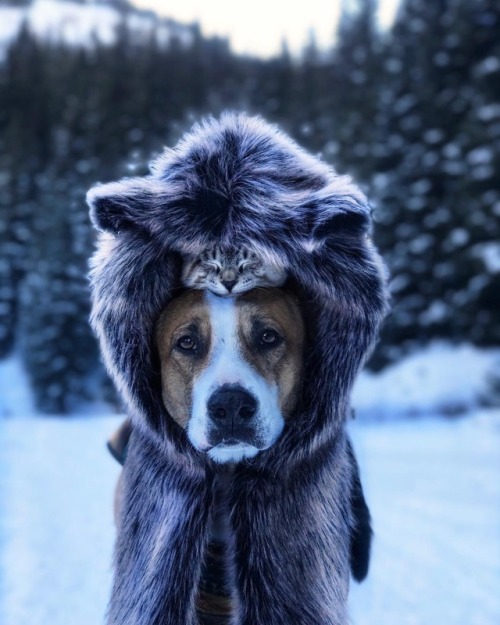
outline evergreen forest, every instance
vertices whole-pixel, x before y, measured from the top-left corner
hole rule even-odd
[[[146,35],[134,28],[126,2],[116,2],[122,16],[111,43],[95,37],[90,45],[69,44],[62,39],[38,37],[25,22],[0,59],[0,359],[18,354],[25,365],[40,413],[68,414],[87,401],[116,402],[89,325],[88,262],[95,236],[88,217],[85,194],[92,184],[148,173],[148,162],[166,146],[171,146],[200,117],[230,109],[259,114],[282,127],[303,146],[332,164],[339,172],[350,174],[370,197],[374,218],[374,239],[390,268],[393,313],[386,320],[379,344],[368,366],[377,371],[433,339],[487,346],[500,345],[500,3],[496,0],[403,0],[390,31],[378,28],[376,0],[347,2],[330,50],[319,49],[312,35],[300,56],[291,54],[284,43],[281,54],[269,60],[234,54],[227,39],[205,36],[197,23],[161,37],[162,21]]]

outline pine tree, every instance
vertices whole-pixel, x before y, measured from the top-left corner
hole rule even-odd
[[[46,189],[35,224],[34,240],[29,261],[30,269],[22,286],[20,326],[23,360],[32,382],[36,406],[42,412],[60,414],[68,413],[83,400],[90,400],[89,378],[97,363],[97,347],[88,327],[89,302],[86,282],[75,246],[74,226],[71,222],[71,212],[67,208],[69,186],[52,181],[50,187]]]
[[[0,159],[3,173],[0,182],[0,241],[2,252],[2,261],[0,265],[0,356],[8,354],[13,348],[16,338],[16,322],[19,306],[19,286],[26,272],[25,260],[30,243],[33,215],[36,209],[37,190],[40,179],[38,175],[50,156],[50,137],[47,127],[50,123],[47,103],[48,79],[40,45],[29,31],[27,25],[23,23],[17,39],[8,52],[1,71],[0,114],[3,131],[0,140]],[[33,93],[35,85],[37,90],[36,98]]]
[[[483,143],[488,140],[481,131],[476,112],[480,96],[480,86],[474,78],[478,61],[471,52],[472,41],[485,38],[484,28],[473,17],[475,10],[471,4],[462,0],[407,0],[402,5],[391,35],[385,66],[387,87],[381,101],[377,171],[374,180],[378,242],[388,260],[393,274],[394,312],[385,330],[385,341],[395,346],[391,354],[397,358],[402,347],[440,337],[456,340],[492,340],[494,333],[491,295],[482,303],[478,295],[486,285],[481,260],[470,251],[485,240],[485,224],[494,237],[498,231],[481,204],[471,160],[486,158],[490,151]],[[489,166],[486,198],[494,204],[494,167]],[[485,11],[476,14],[485,17]]]
[[[463,43],[463,55],[469,60],[469,86],[471,103],[461,127],[461,151],[466,168],[466,176],[462,176],[461,184],[454,200],[463,220],[462,235],[467,241],[456,263],[466,277],[466,283],[458,293],[463,302],[456,314],[460,316],[462,335],[468,335],[475,342],[483,345],[500,344],[500,106],[500,4],[492,0],[481,0],[461,8],[459,25]],[[477,269],[474,275],[471,268]]]
[[[336,155],[335,160],[341,170],[352,174],[361,182],[367,182],[374,171],[374,156],[372,152],[376,143],[376,132],[380,93],[383,88],[381,42],[381,37],[377,25],[377,0],[358,0],[354,3],[345,1],[337,35],[337,41],[333,56],[334,63],[331,68],[330,87],[332,91],[331,102],[333,121],[332,134],[336,145],[330,147],[329,151]]]

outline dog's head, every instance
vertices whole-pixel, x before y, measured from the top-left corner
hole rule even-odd
[[[168,304],[157,321],[155,336],[160,357],[163,401],[172,418],[185,430],[194,447],[207,453],[216,462],[229,462],[251,457],[274,444],[293,411],[299,395],[303,361],[304,326],[301,311],[294,296],[283,289],[254,289],[237,297],[225,298],[204,291],[188,291]]]

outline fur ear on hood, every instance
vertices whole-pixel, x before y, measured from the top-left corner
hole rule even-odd
[[[143,228],[142,219],[147,213],[148,207],[161,203],[161,198],[167,195],[167,190],[161,182],[145,178],[134,178],[116,182],[97,185],[87,192],[87,202],[90,207],[90,216],[93,224],[98,230],[118,234],[125,230]]]

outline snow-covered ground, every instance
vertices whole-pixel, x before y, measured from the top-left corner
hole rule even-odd
[[[376,374],[364,371],[359,375],[354,388],[352,402],[359,420],[398,420],[405,417],[439,414],[450,416],[463,414],[487,404],[498,403],[500,396],[494,397],[494,385],[500,390],[500,348],[481,349],[465,343],[459,345],[436,341]]]
[[[352,586],[351,599],[352,625],[497,625],[500,621],[500,411],[488,410],[451,421],[435,418],[396,422],[376,423],[353,422],[351,432],[361,465],[362,477],[374,520],[375,536],[371,573],[365,584]],[[3,625],[86,625],[102,623],[111,580],[110,566],[114,533],[112,518],[113,487],[120,468],[106,452],[104,442],[120,421],[115,417],[61,419],[57,418],[0,419],[0,569],[1,573],[0,620]]]
[[[120,468],[111,458],[105,449],[105,439],[119,421],[116,417],[64,419],[33,417],[24,419],[0,419],[0,624],[8,625],[86,625],[102,623],[110,582],[110,567],[114,534],[112,515],[113,488]]]
[[[498,625],[500,621],[500,410],[479,408],[486,398],[491,402],[491,378],[499,379],[499,350],[478,350],[466,345],[434,344],[376,375],[363,373],[357,381],[353,401],[359,417],[349,426],[361,465],[363,483],[374,520],[375,537],[371,573],[362,585],[353,584],[351,594],[352,625]],[[105,441],[121,420],[118,416],[92,417],[77,414],[68,419],[37,416],[19,357],[0,362],[0,625],[86,625],[102,623],[110,587],[114,530],[112,516],[113,489],[120,469],[105,450]],[[442,417],[462,411],[464,416]]]
[[[476,413],[452,422],[431,418],[407,422],[376,424],[357,424],[352,429],[354,444],[361,463],[362,477],[373,518],[375,535],[371,571],[367,580],[359,586],[353,585],[351,592],[352,625],[498,625],[500,621],[500,411],[476,411]]]
[[[35,403],[30,388],[29,378],[27,373],[17,352],[8,358],[0,360],[0,420],[2,417],[21,416],[26,416],[35,414]]]

